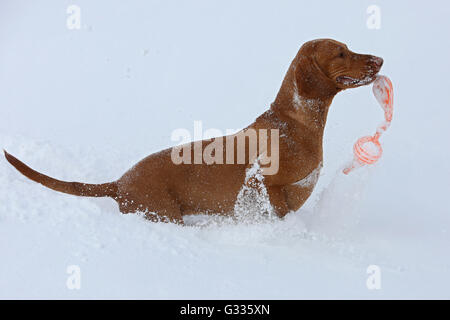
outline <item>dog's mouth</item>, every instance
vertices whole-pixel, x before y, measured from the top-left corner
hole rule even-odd
[[[336,82],[346,87],[353,86],[351,87],[356,87],[370,84],[371,83],[376,79],[376,74],[378,73],[376,73],[372,75],[368,75],[363,78],[357,79],[359,78],[355,78],[348,76],[343,75],[336,78]]]
[[[367,85],[371,83],[376,79],[377,75],[380,70],[383,63],[383,59],[375,56],[368,56],[364,70],[360,76],[356,77],[348,75],[340,75],[335,78],[336,83],[337,83],[345,88],[353,87],[357,87]]]

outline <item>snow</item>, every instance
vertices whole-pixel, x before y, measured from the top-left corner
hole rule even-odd
[[[274,215],[273,208],[270,202],[268,193],[264,183],[264,178],[260,164],[260,157],[258,157],[252,167],[246,170],[246,173],[243,186],[239,192],[234,207],[234,214],[239,222],[252,222],[264,219],[264,215],[270,217]]]
[[[302,43],[315,38],[331,37],[346,43],[351,50],[381,56],[385,62],[381,72],[394,81],[395,113],[390,129],[381,138],[385,154],[376,165],[357,169],[346,176],[341,173],[343,165],[352,157],[352,145],[357,138],[371,133],[384,116],[368,86],[343,92],[333,100],[324,136],[324,160],[317,186],[304,207],[280,220],[271,217],[243,220],[204,216],[186,217],[186,226],[150,222],[138,215],[121,215],[114,200],[83,198],[57,193],[26,179],[0,158],[0,298],[180,298],[285,299],[308,298],[450,298],[449,212],[447,200],[450,184],[449,149],[443,146],[450,133],[447,91],[450,47],[446,41],[436,41],[434,36],[449,28],[450,5],[442,3],[437,7],[410,1],[381,2],[381,30],[368,30],[365,12],[369,3],[358,1],[322,3],[291,1],[281,3],[228,1],[219,4],[206,1],[76,1],[81,9],[81,30],[66,30],[66,4],[4,0],[0,6],[0,71],[0,146],[37,170],[62,180],[101,183],[115,180],[146,155],[172,145],[171,134],[176,128],[191,128],[195,120],[202,120],[205,127],[221,129],[244,127],[270,107],[290,63]],[[367,289],[367,270],[370,265],[380,266],[381,290]],[[67,268],[73,265],[81,267],[81,289],[69,290]]]

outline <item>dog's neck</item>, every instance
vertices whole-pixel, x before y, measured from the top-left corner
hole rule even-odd
[[[330,104],[338,91],[333,89],[313,92],[306,92],[300,88],[296,76],[296,65],[294,61],[288,71],[284,79],[281,87],[274,102],[271,104],[271,110],[275,112],[289,117],[295,120],[312,132],[318,134],[322,137]]]

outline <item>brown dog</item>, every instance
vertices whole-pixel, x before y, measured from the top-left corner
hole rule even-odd
[[[281,218],[289,212],[299,209],[310,195],[316,183],[322,162],[322,139],[329,106],[337,93],[348,88],[353,88],[373,82],[383,63],[383,59],[370,55],[352,53],[345,44],[329,39],[320,39],[305,43],[300,49],[290,66],[277,96],[270,109],[256,119],[254,123],[236,135],[189,143],[183,151],[200,150],[201,156],[212,142],[228,141],[237,142],[239,134],[243,134],[246,142],[251,140],[249,132],[256,130],[258,142],[261,138],[260,129],[278,129],[279,137],[276,142],[273,136],[267,137],[267,149],[261,148],[255,155],[245,143],[245,161],[238,162],[238,151],[236,143],[230,150],[231,154],[226,154],[225,148],[214,148],[208,151],[210,155],[216,156],[223,152],[223,159],[235,160],[223,164],[219,161],[207,162],[192,160],[191,154],[183,154],[186,163],[177,164],[173,160],[174,148],[167,149],[151,155],[140,161],[117,181],[104,184],[91,184],[59,181],[35,171],[5,151],[6,159],[19,171],[32,180],[54,190],[79,196],[102,197],[110,197],[118,201],[121,213],[144,212],[151,218],[164,217],[169,221],[183,223],[182,215],[200,213],[232,213],[239,194],[245,182],[247,186],[262,189],[246,178],[246,170],[255,165],[255,158],[268,150],[277,143],[279,158],[275,159],[277,172],[263,176],[263,185],[273,210]]]

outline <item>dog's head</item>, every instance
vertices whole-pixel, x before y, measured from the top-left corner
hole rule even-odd
[[[302,94],[306,96],[317,96],[336,93],[343,89],[353,88],[372,83],[375,79],[383,63],[383,59],[372,55],[358,54],[349,50],[346,45],[337,41],[329,39],[320,39],[306,42],[301,48],[297,56],[296,71],[296,77],[297,85]]]

